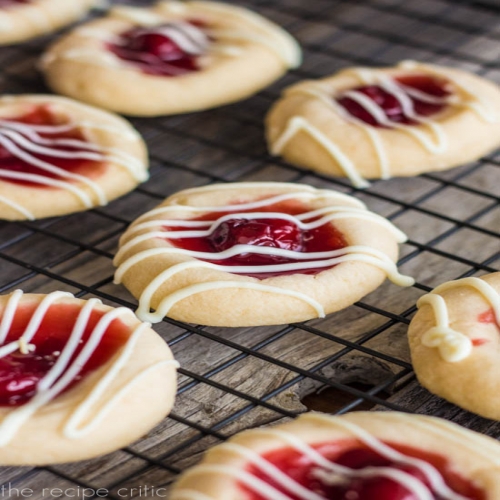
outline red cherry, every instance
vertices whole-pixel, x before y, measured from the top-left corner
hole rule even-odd
[[[369,479],[357,479],[353,480],[350,486],[344,490],[341,497],[336,495],[329,497],[332,500],[350,500],[354,498],[357,500],[417,500],[417,497],[409,490],[399,483],[387,478],[378,477]]]
[[[392,94],[388,92],[378,85],[367,85],[351,89],[365,95],[382,108],[385,114],[390,121],[394,123],[400,123],[409,125],[417,123],[405,114],[399,100]],[[446,81],[427,75],[411,75],[394,78],[396,81],[404,87],[409,87],[429,95],[433,97],[442,98],[450,95]],[[365,108],[352,98],[345,96],[337,99],[338,103],[349,112],[349,114],[362,121],[372,126],[381,127],[386,126],[379,123]],[[411,100],[416,114],[423,116],[430,116],[443,110],[446,105],[441,103],[434,103],[423,101],[415,97],[408,94],[408,96]]]
[[[363,448],[352,448],[341,455],[335,462],[339,464],[354,469],[361,469],[370,466],[387,466],[391,462],[371,450]]]
[[[326,223],[316,228],[303,230],[293,223],[282,219],[269,218],[261,219],[250,219],[234,218],[220,224],[209,237],[191,238],[178,238],[169,240],[171,244],[187,250],[210,253],[218,253],[239,244],[276,248],[306,253],[331,251],[346,247],[347,243],[342,234],[333,224]],[[205,260],[227,266],[253,266],[292,263],[298,262],[297,259],[273,255],[259,254],[247,252],[222,260]],[[260,208],[259,211],[274,212],[292,215],[304,213],[311,209],[294,202],[270,205]],[[302,270],[245,273],[245,275],[261,279],[288,274],[317,274],[326,268],[313,268]],[[229,214],[209,213],[194,220],[214,221],[225,215]],[[185,231],[193,228],[176,226],[167,229],[171,231]]]
[[[144,73],[159,76],[177,76],[199,70],[198,59],[199,55],[187,53],[171,38],[161,32],[163,28],[172,25],[161,25],[150,29],[146,28],[133,29],[122,33],[120,43],[111,43],[107,45],[108,49],[120,58],[134,64]],[[201,30],[206,26],[202,21],[194,20],[187,20],[189,24]]]
[[[100,162],[78,158],[59,158],[40,154],[36,152],[30,152],[31,155],[40,160],[70,172],[94,178],[103,173],[106,168],[105,164]],[[39,175],[45,177],[59,179],[57,174],[39,168],[13,154],[8,150],[0,145],[0,170]],[[5,120],[32,125],[61,125],[59,118],[52,113],[48,106],[37,106],[30,112],[22,116]],[[75,129],[54,134],[38,133],[42,138],[51,140],[64,139],[75,139],[82,142],[88,142],[80,130]],[[50,190],[50,187],[32,181],[20,179],[11,179],[4,177],[2,181]],[[71,152],[78,151],[78,148],[58,145],[49,145],[50,149],[58,151]]]
[[[418,500],[410,489],[397,481],[384,476],[370,475],[363,477],[346,477],[344,481],[328,481],[328,473],[323,470],[319,474],[318,467],[308,456],[295,449],[283,448],[265,454],[263,457],[295,481],[307,489],[329,500]],[[318,453],[340,465],[359,471],[369,468],[386,467],[407,473],[428,488],[431,486],[425,474],[417,467],[394,462],[371,449],[361,446],[354,441],[320,443],[313,446]],[[433,465],[440,473],[445,483],[454,491],[471,500],[485,500],[485,493],[468,480],[455,473],[447,460],[438,455],[407,447],[403,447],[399,450],[404,456],[417,458]],[[260,479],[269,483],[280,492],[286,492],[264,469],[249,465],[247,471]],[[251,489],[241,485],[251,500],[264,500],[264,498]],[[431,499],[442,500],[435,491],[431,491]],[[286,493],[294,500],[299,500],[299,497],[287,490]]]
[[[17,406],[25,403],[31,399],[36,392],[37,385],[46,375],[56,362],[66,344],[80,310],[80,306],[57,304],[50,307],[30,344],[34,346],[34,350],[24,354],[18,350],[10,354],[0,358],[0,406]],[[114,320],[109,326],[99,344],[67,389],[71,388],[88,373],[98,368],[110,359],[124,344],[128,338],[129,334],[128,328],[119,320]],[[29,322],[34,312],[34,306],[25,306],[17,310],[5,344],[19,339]],[[82,337],[83,342],[78,346],[72,358],[74,360],[85,344],[95,326],[104,313],[100,311],[94,310],[91,315]]]
[[[396,81],[405,86],[414,88],[435,97],[445,97],[451,94],[448,88],[448,84],[443,78],[432,77],[428,75],[404,75],[396,78]]]
[[[39,380],[48,372],[55,362],[55,357],[50,355],[42,356],[30,353],[25,355],[18,352],[6,356],[0,359],[0,400],[3,404],[14,405],[31,398],[34,394]]]
[[[156,33],[140,33],[136,36],[130,36],[129,38],[128,49],[135,51],[145,52],[156,56],[163,60],[173,60],[182,58],[185,54],[176,43],[172,41],[169,37]]]
[[[219,252],[227,249],[239,244],[270,247],[296,251],[301,251],[302,247],[302,237],[300,229],[294,224],[290,222],[278,219],[231,219],[219,225],[209,238],[215,250]]]

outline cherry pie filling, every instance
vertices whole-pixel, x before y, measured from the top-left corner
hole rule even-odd
[[[121,34],[119,42],[107,44],[107,48],[119,58],[133,64],[146,74],[169,77],[178,76],[198,71],[200,70],[199,57],[205,54],[210,39],[203,30],[205,24],[198,20],[188,20],[183,22],[166,24],[149,28],[134,28]]]
[[[493,324],[497,323],[495,315],[493,308],[491,308],[478,315],[478,321],[481,323],[493,323]],[[497,324],[497,326],[500,326],[500,325]]]
[[[24,149],[22,144],[16,143],[17,148],[37,159],[71,173],[82,175],[89,178],[96,178],[104,172],[105,166],[103,162],[76,158],[61,158]],[[0,171],[7,171],[44,176],[51,179],[68,181],[68,179],[38,167],[10,151],[0,143]],[[51,126],[58,127],[67,123],[53,113],[48,105],[34,106],[32,111],[22,116],[13,118],[0,118],[1,121],[38,126]],[[69,130],[55,133],[51,132],[36,132],[41,139],[52,141],[68,139],[89,143],[81,131],[75,128]],[[72,146],[41,143],[36,140],[30,140],[28,136],[16,129],[10,129],[0,124],[0,137],[4,136],[1,131],[6,130],[19,132],[24,139],[36,145],[52,149],[57,155],[57,152],[76,153],[81,151],[76,147]],[[50,186],[25,179],[17,179],[0,176],[1,181],[35,187],[46,188]],[[5,138],[12,142],[16,142],[6,135]]]
[[[390,478],[370,474],[365,477],[348,477],[336,476],[322,469],[307,456],[292,448],[283,448],[261,456],[300,485],[328,500],[418,500],[414,493],[402,484]],[[428,479],[421,469],[415,466],[395,462],[368,448],[358,441],[346,440],[345,441],[327,442],[312,446],[315,450],[332,462],[350,469],[361,470],[369,468],[387,467],[407,473],[430,489],[434,500],[445,500],[433,490]],[[447,459],[439,455],[412,448],[386,443],[407,457],[414,457],[431,464],[441,475],[447,486],[455,492],[470,500],[485,500],[485,493],[470,481],[456,473]],[[272,474],[253,465],[248,465],[246,471],[270,485],[292,500],[299,500],[303,498],[286,489],[273,479]],[[240,484],[241,489],[245,491],[247,500],[270,500],[270,497],[261,496],[246,485]]]
[[[317,252],[326,252],[345,248],[348,244],[343,234],[332,223],[326,223],[314,229],[302,229],[292,221],[271,218],[253,219],[234,218],[221,223],[208,237],[181,238],[168,240],[172,245],[186,250],[211,253],[218,253],[241,244],[287,250],[304,253]],[[271,254],[259,254],[247,252],[220,260],[202,259],[206,261],[225,266],[259,266],[283,264],[300,262],[300,260]],[[298,202],[283,202],[259,208],[258,212],[277,212],[296,216],[308,212],[309,208]],[[310,269],[287,271],[275,271],[263,273],[240,273],[261,279],[288,274],[316,274],[333,266],[329,265]],[[194,221],[213,221],[230,214],[238,212],[236,208],[232,211],[211,213],[189,220]],[[163,227],[171,231],[189,231],[193,227]],[[309,219],[304,222],[313,222],[318,217]]]
[[[24,353],[19,350],[0,358],[0,406],[19,406],[29,401],[36,393],[38,383],[53,367],[64,348],[68,340],[81,308],[77,305],[65,304],[55,304],[50,306],[34,337],[29,343],[28,348],[30,352]],[[64,390],[65,391],[77,384],[87,374],[99,368],[111,359],[126,342],[129,336],[129,328],[117,318],[111,322],[99,343],[89,358],[72,381]],[[17,310],[4,345],[17,340],[21,337],[33,315],[37,305],[21,305]],[[67,371],[72,363],[85,346],[96,324],[105,313],[97,310],[93,310],[79,343],[66,369]]]
[[[442,78],[421,74],[423,75],[413,75],[399,76],[393,79],[406,94],[412,103],[415,114],[421,117],[429,117],[444,110],[447,104],[443,101],[452,94],[449,88],[449,82]],[[350,90],[362,93],[369,98],[383,110],[388,120],[396,124],[415,125],[417,122],[406,114],[400,100],[394,95],[378,85],[364,85]],[[381,123],[364,107],[351,97],[340,95],[336,100],[350,115],[367,124],[376,127],[387,128],[387,126]],[[427,99],[422,96],[426,95]]]

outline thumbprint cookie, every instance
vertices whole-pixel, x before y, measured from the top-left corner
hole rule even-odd
[[[175,500],[493,500],[500,498],[500,446],[497,441],[438,418],[392,412],[353,412],[339,417],[316,413],[308,413],[291,422],[274,426],[244,431],[208,451],[200,463],[184,473],[172,489],[170,499]]]
[[[408,333],[412,360],[417,377],[421,384],[432,392],[463,408],[488,418],[500,420],[500,402],[497,395],[500,390],[500,380],[498,375],[500,340],[500,271],[480,277],[470,277],[446,282],[420,298],[417,303],[419,310],[412,320]]]
[[[334,191],[316,189],[308,185],[268,182],[213,185],[181,191],[135,221],[120,239],[120,247],[114,261],[117,268],[115,282],[124,284],[139,301],[138,316],[145,321],[158,322],[165,316],[187,322],[218,326],[251,326],[277,324],[309,320],[345,308],[376,288],[388,277],[397,284],[404,286],[413,285],[412,279],[399,273],[396,266],[398,244],[406,240],[405,235],[384,218],[367,210],[364,205],[353,197]]]
[[[231,4],[203,1],[162,1],[150,8],[118,7],[111,9],[108,16],[80,27],[56,42],[43,57],[41,63],[48,85],[56,92],[120,113],[143,116],[163,115],[203,110],[243,99],[255,93],[280,77],[290,68],[298,66],[301,60],[301,51],[294,39],[282,28],[254,12]]]
[[[315,81],[305,81],[286,89],[282,98],[273,106],[266,119],[268,145],[272,154],[282,156],[291,163],[334,176],[346,176],[356,187],[367,187],[367,179],[386,179],[392,176],[412,176],[425,172],[447,169],[477,159],[500,146],[500,89],[496,84],[478,76],[461,70],[410,61],[406,61],[392,68],[348,68],[332,76]]]
[[[141,323],[129,309],[105,306],[98,299],[80,300],[65,292],[54,292],[47,295],[25,294],[19,290],[0,298],[0,465],[38,465],[81,460],[113,451],[131,443],[146,433],[169,412],[173,404],[176,387],[176,364],[166,343],[145,323]]]
[[[81,18],[91,8],[97,4],[97,0],[0,0],[0,45],[7,45],[22,42],[38,36],[50,33]]]
[[[66,98],[45,95],[0,96],[0,219],[14,220],[25,219],[30,220],[72,213],[100,206],[130,191],[148,178],[146,147],[138,132],[123,118]]]

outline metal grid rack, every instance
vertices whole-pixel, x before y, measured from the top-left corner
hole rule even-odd
[[[79,498],[165,498],[165,490],[180,471],[198,460],[200,452],[242,429],[293,416],[309,408],[337,413],[374,407],[443,416],[493,436],[500,436],[499,425],[465,412],[429,394],[416,383],[409,361],[405,332],[419,296],[444,280],[496,271],[500,268],[500,158],[493,153],[477,162],[440,173],[425,174],[417,178],[374,182],[366,191],[352,188],[346,181],[312,173],[268,156],[263,138],[262,118],[283,87],[301,79],[325,76],[351,65],[389,65],[408,58],[466,68],[500,83],[500,5],[494,1],[420,0],[412,3],[401,0],[307,0],[243,0],[235,3],[248,6],[287,28],[304,47],[304,64],[273,86],[246,101],[202,113],[172,117],[132,120],[149,144],[152,165],[151,180],[132,193],[106,207],[79,214],[34,222],[0,223],[0,291],[4,294],[16,288],[47,293],[60,288],[85,298],[96,296],[108,303],[135,308],[135,300],[122,288],[112,284],[112,260],[118,237],[130,222],[176,190],[216,182],[263,180],[302,182],[355,194],[377,212],[388,217],[409,234],[409,242],[402,247],[401,270],[418,278],[415,287],[402,290],[388,283],[348,309],[321,320],[277,327],[229,329],[194,326],[168,320],[154,327],[170,345],[181,364],[178,397],[174,412],[140,442],[101,458],[73,464],[34,468],[5,467],[0,470],[1,497],[8,488],[32,488],[32,498],[54,498],[43,488],[91,488]],[[0,50],[2,93],[47,92],[34,64],[51,37]]]

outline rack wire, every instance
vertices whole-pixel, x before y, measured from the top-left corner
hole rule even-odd
[[[265,180],[303,182],[352,194],[408,232],[410,239],[403,247],[400,268],[418,279],[414,287],[402,291],[388,283],[353,306],[326,319],[276,327],[227,329],[189,325],[168,319],[154,327],[170,345],[181,365],[177,402],[172,414],[145,438],[124,449],[100,458],[74,464],[32,468],[4,467],[0,471],[0,497],[10,490],[32,488],[31,498],[56,498],[52,488],[75,489],[75,498],[165,498],[167,488],[181,470],[197,461],[202,451],[242,429],[296,415],[309,408],[340,414],[352,410],[372,408],[440,415],[495,437],[500,435],[499,425],[468,413],[429,394],[416,383],[406,346],[405,333],[419,296],[444,280],[497,271],[500,266],[500,159],[495,152],[474,163],[440,173],[429,173],[416,178],[374,182],[370,188],[360,191],[341,179],[315,174],[268,155],[263,138],[263,116],[284,86],[302,79],[323,77],[349,65],[391,65],[403,59],[414,59],[468,69],[500,83],[500,6],[497,1],[405,0],[307,0],[246,0],[237,2],[272,19],[296,36],[304,48],[304,64],[274,85],[246,101],[197,114],[131,121],[145,137],[151,153],[151,180],[120,200],[88,212],[37,222],[0,223],[0,293],[7,293],[15,288],[46,293],[56,289],[69,290],[79,297],[98,297],[110,304],[136,308],[136,302],[124,289],[112,284],[112,259],[119,236],[130,222],[178,189],[218,182]],[[36,68],[36,61],[53,36],[0,50],[0,88],[3,93],[48,93]],[[128,1],[138,6],[148,3]]]

